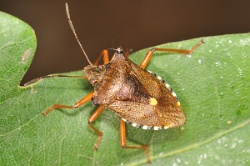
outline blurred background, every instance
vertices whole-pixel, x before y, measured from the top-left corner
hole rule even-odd
[[[132,49],[134,52],[147,47],[150,47],[164,43],[190,39],[199,37],[250,32],[250,0],[245,0],[238,1],[228,0],[221,1],[213,0],[208,1],[192,0],[185,1],[177,0],[159,0],[155,1],[143,0],[128,0],[124,1],[118,0],[107,0],[103,1],[85,0],[68,0],[72,20],[79,37],[87,53],[93,62],[102,49],[113,47],[121,46]],[[38,45],[35,57],[31,65],[22,82],[23,83],[37,77],[53,73],[58,73],[79,70],[83,69],[87,63],[70,29],[66,18],[65,9],[65,0],[55,0],[51,1],[45,0],[41,1],[27,0],[18,1],[10,0],[0,0],[0,10],[20,18],[33,27],[37,35]]]

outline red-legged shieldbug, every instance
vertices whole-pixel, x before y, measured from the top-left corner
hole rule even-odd
[[[47,109],[43,114],[45,116],[53,110],[61,108],[66,108],[70,109],[77,108],[91,100],[94,105],[99,105],[95,112],[89,117],[88,122],[89,126],[93,129],[98,136],[97,141],[94,146],[94,149],[98,149],[98,146],[102,138],[102,132],[100,131],[92,124],[103,111],[106,108],[116,113],[120,118],[120,144],[123,148],[132,149],[143,149],[146,153],[147,162],[150,163],[150,155],[148,145],[126,145],[126,127],[125,122],[135,127],[147,130],[158,130],[181,126],[186,122],[186,117],[176,95],[168,84],[158,76],[146,70],[145,70],[154,52],[154,51],[169,52],[185,54],[191,54],[197,47],[203,43],[202,40],[199,42],[189,50],[162,48],[153,48],[149,50],[139,66],[134,63],[125,56],[121,47],[114,49],[115,53],[109,62],[108,50],[103,50],[100,55],[100,56],[96,62],[92,64],[89,59],[78,38],[71,20],[67,3],[66,4],[66,11],[69,24],[74,35],[82,51],[90,65],[84,68],[84,76],[51,75],[46,76],[33,80],[26,84],[30,84],[42,78],[62,77],[81,78],[87,78],[94,87],[94,92],[92,92],[71,106],[59,104],[55,104]],[[97,65],[102,56],[105,63],[102,65]]]

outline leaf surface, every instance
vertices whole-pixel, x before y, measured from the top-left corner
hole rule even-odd
[[[36,47],[36,40],[34,32],[26,23],[4,13],[0,13],[0,47],[1,65],[0,70],[1,78],[0,129],[1,165],[139,165],[146,165],[145,151],[137,150],[125,150],[119,146],[119,118],[112,112],[106,109],[93,124],[104,133],[98,151],[92,150],[98,136],[88,127],[87,121],[89,116],[94,112],[95,108],[90,102],[77,109],[71,110],[63,109],[51,112],[47,117],[43,117],[41,113],[55,103],[72,105],[94,89],[87,80],[62,78],[55,78],[42,80],[30,86],[24,87],[19,86],[20,81],[31,63]],[[204,37],[205,44],[201,45],[190,57],[181,54],[155,53],[147,68],[160,76],[169,83],[176,93],[187,116],[187,121],[184,127],[159,131],[147,131],[127,126],[127,144],[149,144],[152,165],[249,165],[250,147],[249,135],[250,131],[250,105],[249,101],[250,95],[250,33],[209,37]],[[201,38],[181,42],[164,44],[156,47],[189,49],[198,42]],[[137,52],[129,57],[139,65],[148,49],[146,49]],[[72,75],[82,75],[81,71],[66,73]]]

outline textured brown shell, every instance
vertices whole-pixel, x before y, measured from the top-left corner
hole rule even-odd
[[[109,64],[105,65],[105,72],[100,81],[99,79],[95,85],[94,95],[92,101],[95,104],[100,104],[113,111],[125,121],[136,127],[140,127],[144,129],[165,129],[171,127],[181,126],[185,123],[186,117],[175,94],[171,89],[167,83],[166,83],[157,76],[141,68],[128,59],[121,54],[116,53]],[[150,103],[151,99],[157,102],[155,103]]]

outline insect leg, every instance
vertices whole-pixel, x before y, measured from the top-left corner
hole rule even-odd
[[[94,65],[98,65],[98,64],[102,57],[103,57],[104,64],[105,64],[109,63],[109,59],[108,50],[102,50],[100,54],[96,60],[93,64]]]
[[[97,150],[100,142],[102,138],[102,132],[96,129],[92,123],[94,122],[99,115],[103,112],[104,108],[103,106],[99,106],[93,114],[89,117],[88,122],[89,126],[93,129],[98,136],[97,142],[95,143],[94,148],[96,150]]]
[[[80,107],[80,106],[89,101],[90,101],[94,93],[95,92],[92,92],[90,93],[83,98],[77,102],[72,106],[65,105],[59,104],[55,104],[47,109],[46,111],[42,113],[45,117],[48,113],[49,113],[55,109],[62,108],[67,108],[71,109]]]
[[[156,51],[166,52],[175,53],[186,54],[190,54],[195,51],[195,49],[203,43],[205,42],[202,40],[201,40],[189,50],[179,49],[163,48],[153,48],[149,50],[143,60],[140,65],[141,68],[145,69],[149,62],[155,50]]]
[[[147,145],[131,145],[127,146],[126,143],[126,126],[125,122],[121,119],[120,120],[120,144],[123,148],[134,149],[141,149],[145,150],[147,159],[147,162],[150,163],[150,159],[149,150]]]

